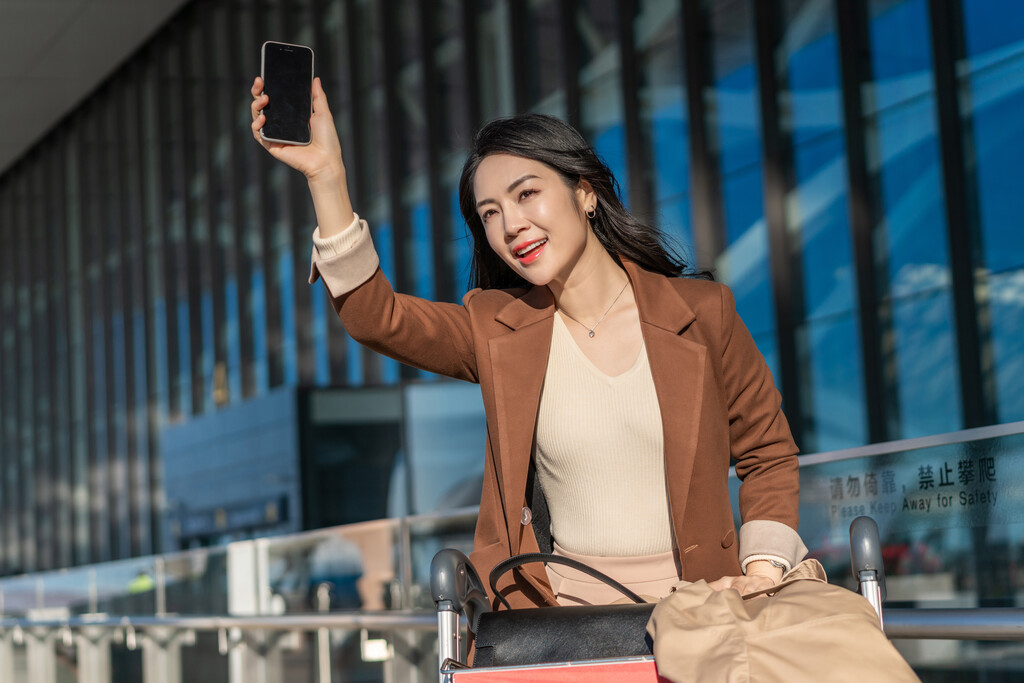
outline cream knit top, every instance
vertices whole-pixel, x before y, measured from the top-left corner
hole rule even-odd
[[[648,555],[671,551],[673,544],[665,472],[663,433],[659,407],[645,346],[630,369],[614,377],[606,375],[589,360],[572,337],[561,315],[556,313],[550,352],[538,414],[534,452],[538,480],[549,506],[553,539],[563,548],[575,554],[618,557]]]

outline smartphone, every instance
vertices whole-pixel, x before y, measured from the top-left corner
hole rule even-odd
[[[262,45],[261,74],[264,84],[264,91],[269,97],[269,103],[263,110],[266,120],[261,131],[262,138],[268,141],[297,145],[308,145],[311,141],[310,118],[312,114],[311,91],[313,76],[313,51],[310,47],[271,41],[267,41]]]

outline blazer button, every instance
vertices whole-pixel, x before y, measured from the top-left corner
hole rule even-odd
[[[528,507],[524,506],[522,509],[521,518],[521,523],[523,526],[527,526],[531,524],[532,520],[532,510]]]

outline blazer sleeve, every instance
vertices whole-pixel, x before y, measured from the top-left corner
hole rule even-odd
[[[784,557],[791,566],[803,558],[807,550],[797,533],[799,484],[797,448],[781,406],[781,398],[768,367],[748,330],[736,311],[733,295],[728,288],[722,287],[723,374],[727,399],[731,449],[737,475],[741,482],[739,493],[740,516],[743,523],[740,530],[740,561],[758,554]]]
[[[473,290],[464,297],[462,305],[431,301],[395,292],[380,268],[367,223],[357,217],[352,233],[346,237],[345,247],[328,256],[322,256],[314,245],[311,261],[310,284],[322,277],[328,290],[332,304],[349,335],[372,350],[414,367],[462,380],[477,382],[478,376],[468,303],[480,290]]]

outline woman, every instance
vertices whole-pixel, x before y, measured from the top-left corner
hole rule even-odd
[[[301,147],[268,143],[259,136],[268,100],[258,77],[252,86],[252,135],[275,157],[306,175],[317,215],[310,283],[322,276],[349,335],[369,347],[412,366],[480,384],[487,421],[485,476],[472,560],[482,577],[509,555],[547,549],[588,562],[642,594],[660,599],[681,579],[746,593],[770,587],[807,552],[796,533],[798,478],[795,447],[769,371],[737,314],[729,289],[713,282],[679,277],[684,266],[663,247],[661,233],[636,221],[621,205],[611,173],[575,129],[551,117],[529,115],[491,122],[478,133],[460,183],[460,207],[473,235],[475,285],[459,305],[432,302],[395,293],[380,270],[367,227],[352,210],[340,145],[320,80],[313,85],[312,145]],[[620,596],[568,570],[527,566],[505,576],[499,588],[513,607],[611,602]],[[736,535],[728,492],[730,456],[736,460],[743,525]]]

